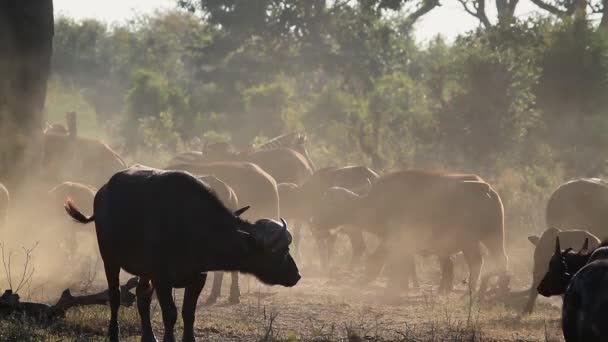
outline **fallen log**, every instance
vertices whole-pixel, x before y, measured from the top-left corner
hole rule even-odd
[[[95,294],[78,296],[72,295],[70,289],[65,289],[56,304],[50,305],[41,303],[25,302],[21,302],[18,294],[12,292],[12,290],[6,290],[0,298],[0,319],[10,316],[21,316],[38,321],[44,321],[46,322],[65,317],[67,310],[73,307],[91,305],[107,305],[109,302],[109,297],[108,290],[103,291]],[[136,296],[130,291],[136,287],[138,282],[138,277],[133,277],[121,286],[121,305],[126,306],[132,306],[136,300]]]

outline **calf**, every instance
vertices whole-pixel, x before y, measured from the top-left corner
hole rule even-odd
[[[119,341],[118,312],[120,301],[119,274],[121,269],[140,277],[137,289],[137,305],[142,324],[142,341],[155,341],[150,318],[150,303],[154,289],[161,307],[166,341],[175,341],[173,329],[177,318],[177,312],[171,292],[173,287],[185,287],[184,302],[182,308],[184,327],[183,341],[194,341],[194,322],[196,303],[206,281],[206,271],[237,271],[252,274],[266,284],[272,285],[295,286],[300,278],[299,271],[289,252],[289,246],[292,239],[284,220],[280,223],[270,219],[262,219],[250,223],[238,217],[249,208],[243,208],[232,213],[205,184],[187,172],[146,169],[134,167],[117,172],[97,193],[95,197],[93,217],[85,217],[70,200],[65,206],[67,212],[72,218],[81,223],[95,222],[98,244],[103,261],[109,289],[111,316],[109,328],[110,341]]]
[[[556,228],[547,228],[540,237],[536,236],[529,236],[528,239],[535,247],[533,261],[533,273],[532,284],[530,288],[528,300],[524,308],[524,313],[531,313],[534,307],[535,301],[538,295],[537,289],[543,277],[547,272],[550,261],[554,253],[553,247],[556,237],[560,238],[561,246],[565,248],[571,248],[582,245],[585,240],[589,241],[589,248],[594,249],[600,244],[600,240],[594,235],[586,231],[578,230],[562,231]]]

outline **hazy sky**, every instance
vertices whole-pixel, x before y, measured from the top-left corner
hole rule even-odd
[[[54,0],[55,11],[56,15],[64,14],[78,19],[85,18],[96,18],[109,22],[124,21],[139,13],[149,13],[159,8],[171,8],[175,7],[176,0],[107,0],[101,1],[71,0]],[[463,11],[459,2],[455,0],[441,0],[442,6],[433,10],[419,21],[416,26],[416,33],[418,40],[425,41],[439,33],[451,39],[458,34],[475,28],[478,24],[477,20]],[[525,15],[531,14],[536,8],[526,0],[522,0],[518,6],[517,13]],[[492,0],[487,5],[490,16],[495,7]]]

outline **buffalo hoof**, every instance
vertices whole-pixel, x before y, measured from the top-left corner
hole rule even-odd
[[[233,296],[231,295],[228,300],[228,303],[232,305],[238,304],[240,303],[240,299],[239,296]]]
[[[111,323],[109,328],[108,337],[110,342],[118,342],[120,341],[119,334],[119,328],[117,324],[115,324]]]
[[[141,339],[141,342],[158,342],[158,341],[154,335],[154,334],[150,335],[143,335]]]
[[[176,340],[174,335],[172,332],[168,334],[166,332],[165,335],[163,339],[163,342],[175,342]]]
[[[212,305],[216,303],[218,298],[219,298],[219,295],[217,295],[211,294],[208,298],[205,304]]]
[[[531,303],[527,303],[523,309],[523,312],[521,312],[525,315],[529,315],[533,313],[534,309],[534,303],[530,304]]]
[[[193,334],[189,334],[189,335],[184,334],[182,338],[182,342],[196,342],[196,339],[194,335]]]

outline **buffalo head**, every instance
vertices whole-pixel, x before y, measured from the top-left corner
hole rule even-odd
[[[559,237],[556,237],[555,251],[550,260],[548,270],[544,277],[542,279],[537,288],[538,293],[546,297],[563,294],[567,288],[572,277],[572,270],[569,269],[569,259],[574,258],[587,250],[588,242],[587,238],[580,253],[573,252],[571,247],[562,251],[560,245]]]
[[[290,287],[296,285],[301,278],[298,268],[289,251],[289,247],[292,241],[292,236],[288,229],[287,224],[283,218],[280,222],[270,219],[260,219],[246,229],[238,231],[245,235],[248,242],[250,253],[248,253],[245,272],[252,273],[263,282],[270,285],[281,285]]]

